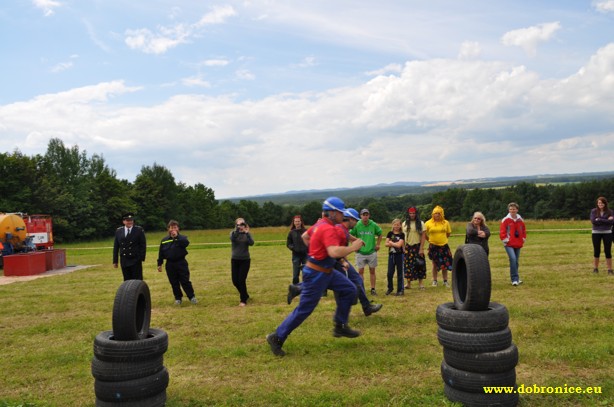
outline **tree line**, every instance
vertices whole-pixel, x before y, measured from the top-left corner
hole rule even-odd
[[[118,178],[115,170],[109,168],[102,156],[96,154],[89,156],[77,146],[66,147],[60,139],[50,139],[45,155],[26,156],[17,150],[12,153],[0,153],[0,212],[45,213],[53,216],[55,242],[73,242],[109,238],[121,223],[121,214],[130,211],[135,212],[138,224],[151,231],[162,231],[170,219],[177,219],[184,230],[231,228],[236,218],[243,217],[253,227],[290,225],[294,214],[301,214],[307,224],[313,224],[321,215],[321,201],[312,201],[302,205],[262,203],[246,200],[236,202],[216,200],[214,190],[200,183],[192,186],[177,182],[169,169],[157,164],[143,167],[132,183]],[[586,219],[598,196],[614,199],[614,177],[570,184],[545,185],[523,182],[504,188],[468,188],[456,187],[432,193],[398,196],[351,198],[346,200],[346,205],[358,209],[368,207],[374,220],[379,223],[388,223],[395,217],[403,217],[407,207],[416,206],[426,221],[435,205],[443,206],[448,220],[469,220],[474,211],[482,211],[489,220],[501,218],[507,214],[507,203],[514,201],[520,205],[520,215],[530,219]]]

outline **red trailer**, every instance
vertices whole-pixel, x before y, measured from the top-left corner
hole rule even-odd
[[[53,240],[52,221],[51,215],[39,214],[29,215],[23,214],[23,219],[26,226],[27,235],[32,238],[32,242],[37,250],[53,250],[54,244]]]

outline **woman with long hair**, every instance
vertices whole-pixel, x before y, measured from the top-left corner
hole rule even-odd
[[[599,260],[601,249],[601,242],[603,242],[605,257],[609,275],[613,275],[611,249],[613,240],[612,227],[614,220],[614,215],[612,210],[608,208],[608,202],[606,198],[602,196],[597,199],[596,207],[591,210],[590,217],[592,225],[592,240],[594,252],[593,272],[598,274]]]
[[[231,273],[233,285],[236,287],[240,295],[240,301],[239,306],[243,307],[246,306],[249,296],[246,283],[251,263],[249,250],[249,246],[254,245],[254,241],[251,235],[249,226],[243,218],[237,218],[235,222],[235,227],[230,234],[231,246]]]
[[[292,253],[292,259],[293,271],[292,284],[298,284],[299,282],[300,273],[307,260],[307,247],[303,241],[302,236],[306,229],[301,215],[295,215],[287,237],[287,243],[286,245]]]
[[[420,290],[424,289],[423,281],[426,277],[426,264],[424,256],[425,232],[424,222],[420,218],[418,209],[413,205],[406,210],[406,218],[402,225],[405,236],[404,261],[405,277],[407,281],[406,289],[411,289],[411,281],[418,280]]]
[[[466,230],[466,234],[465,243],[470,244],[477,244],[481,246],[485,250],[487,257],[489,253],[489,249],[488,240],[491,233],[486,223],[485,215],[478,211],[473,214],[472,220],[467,224]]]

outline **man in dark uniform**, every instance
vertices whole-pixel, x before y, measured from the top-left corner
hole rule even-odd
[[[118,268],[118,263],[121,265],[124,281],[134,279],[143,280],[142,262],[145,261],[146,251],[146,239],[143,229],[139,226],[134,225],[134,214],[130,212],[123,215],[123,222],[124,226],[118,228],[115,233],[113,253],[113,264],[114,268]]]

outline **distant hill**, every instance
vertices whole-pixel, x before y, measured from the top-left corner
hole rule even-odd
[[[288,191],[280,194],[267,194],[223,199],[228,201],[237,202],[244,200],[252,201],[262,204],[266,202],[272,202],[279,205],[302,205],[311,201],[319,201],[331,196],[338,196],[343,199],[352,200],[357,200],[368,197],[398,196],[437,192],[452,188],[495,188],[512,186],[521,182],[541,184],[558,184],[582,182],[614,177],[614,171],[600,172],[569,174],[546,174],[530,176],[484,178],[448,181],[398,182],[351,188]]]

